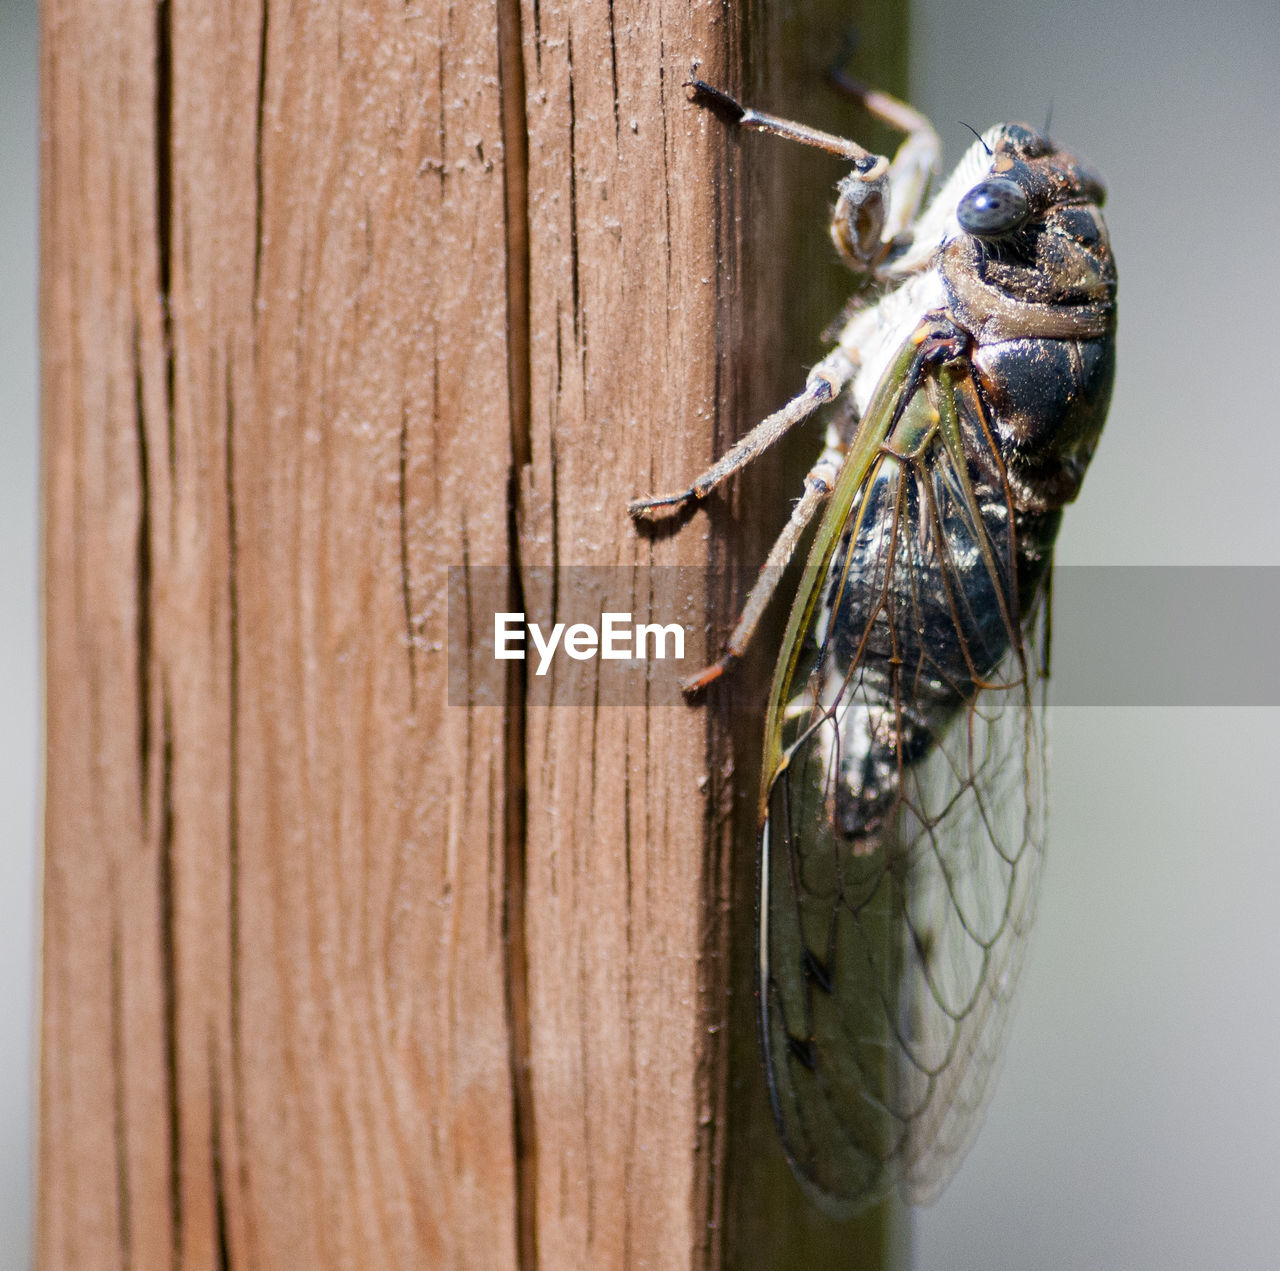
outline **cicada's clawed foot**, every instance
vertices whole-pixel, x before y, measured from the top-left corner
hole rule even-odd
[[[696,490],[692,488],[682,492],[632,500],[627,507],[628,515],[634,520],[642,522],[652,522],[666,519],[677,515],[696,503],[699,496]]]
[[[717,661],[694,675],[680,681],[681,691],[687,699],[693,699],[701,695],[707,687],[721,677],[735,659],[735,655],[729,651]]]
[[[691,77],[683,86],[689,90],[690,100],[711,110],[727,124],[741,124],[749,112],[737,100],[727,93],[695,77]]]

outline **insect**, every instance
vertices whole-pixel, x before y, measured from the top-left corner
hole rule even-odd
[[[869,286],[799,394],[754,429],[683,492],[632,502],[630,515],[647,520],[696,503],[797,424],[828,406],[827,442],[718,662],[685,684],[692,693],[707,687],[742,653],[807,526],[822,513],[793,606],[769,700],[760,811],[758,994],[761,1041],[774,1116],[794,1172],[816,1203],[838,1216],[859,1212],[898,1186],[910,1203],[927,1203],[941,1191],[971,1141],[984,1107],[1035,902],[1045,837],[1044,701],[1053,546],[1064,505],[1075,499],[1104,424],[1114,372],[1115,268],[1102,215],[1103,184],[1088,168],[1029,125],[999,124],[980,135],[923,211],[940,144],[928,120],[903,102],[858,88],[867,109],[907,135],[892,161],[828,134],[751,110],[696,79],[691,96],[734,124],[835,152],[853,165],[838,187],[830,229],[838,254]]]

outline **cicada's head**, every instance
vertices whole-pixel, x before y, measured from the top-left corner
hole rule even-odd
[[[1090,204],[1100,208],[1105,199],[1105,188],[1097,174],[1070,155],[1057,149],[1053,142],[1032,127],[1017,123],[996,126],[981,139],[991,155],[988,174],[965,192],[956,206],[956,221],[968,236],[994,242],[1014,234],[1031,219],[1044,217],[1052,207],[1062,204]]]
[[[1114,327],[1115,267],[1101,210],[1106,188],[1092,170],[1027,124],[1003,124],[989,130],[981,138],[987,169],[962,191],[952,191],[954,230],[941,251],[940,266],[957,319],[982,340],[1004,340],[1025,337],[1058,338],[1099,338]]]

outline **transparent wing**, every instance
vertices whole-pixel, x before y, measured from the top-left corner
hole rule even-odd
[[[898,1183],[916,1204],[932,1199],[949,1177],[976,1129],[997,1060],[1036,892],[1044,844],[1043,640],[1047,629],[1047,559],[1014,539],[1012,514],[980,397],[966,368],[920,369],[919,363],[873,406],[865,425],[886,439],[846,479],[851,486],[820,529],[774,692],[761,847],[760,1005],[762,1035],[775,1115],[794,1168],[822,1204],[835,1212],[857,1212]]]

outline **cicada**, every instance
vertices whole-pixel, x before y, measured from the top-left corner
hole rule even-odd
[[[867,109],[907,135],[892,161],[838,137],[754,111],[695,79],[691,95],[734,124],[832,151],[853,164],[839,184],[830,228],[837,252],[867,285],[800,394],[760,424],[685,491],[632,503],[631,516],[648,519],[697,502],[790,429],[830,403],[826,444],[719,661],[685,685],[700,692],[742,652],[808,524],[822,513],[793,606],[769,700],[760,811],[758,1013],[767,1080],[780,1137],[802,1186],[827,1211],[850,1216],[898,1187],[910,1203],[928,1203],[943,1187],[970,1143],[989,1092],[1036,897],[1045,843],[1044,705],[1053,547],[1064,505],[1076,498],[1103,426],[1113,381],[1116,271],[1101,211],[1105,188],[1089,168],[1030,125],[1000,124],[980,135],[926,206],[940,144],[924,116],[884,94],[858,89]]]

